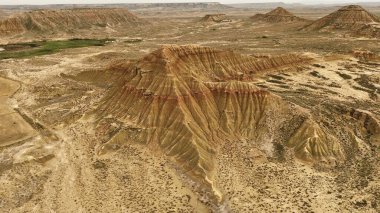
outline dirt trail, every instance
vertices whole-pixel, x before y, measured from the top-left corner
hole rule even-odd
[[[0,146],[7,146],[30,138],[36,135],[36,133],[30,125],[7,103],[9,97],[10,97],[20,88],[20,84],[18,82],[3,78],[0,77]]]

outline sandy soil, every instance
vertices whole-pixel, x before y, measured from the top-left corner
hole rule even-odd
[[[13,110],[13,107],[9,105],[8,100],[20,87],[20,83],[4,78],[0,78],[0,118],[1,116],[0,123],[0,146],[6,146],[26,140],[32,137],[36,136],[36,132],[34,130],[17,112]]]

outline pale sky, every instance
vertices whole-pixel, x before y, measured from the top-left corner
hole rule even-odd
[[[240,3],[275,2],[296,3],[313,4],[317,4],[322,3],[326,4],[339,3],[346,3],[369,2],[380,2],[380,0],[218,0],[161,0],[0,0],[0,5],[9,5],[32,4],[93,4],[116,3],[154,3],[187,2],[211,2],[213,1],[223,3]]]

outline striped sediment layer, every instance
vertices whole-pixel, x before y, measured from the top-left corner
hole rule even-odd
[[[170,157],[190,176],[199,180],[210,187],[218,198],[222,198],[213,184],[214,165],[219,146],[223,143],[229,142],[248,141],[266,146],[273,146],[273,138],[278,137],[283,143],[295,148],[300,158],[310,161],[325,159],[335,159],[343,156],[338,141],[323,130],[315,123],[304,118],[309,116],[301,111],[295,112],[291,105],[277,96],[255,86],[252,82],[257,75],[280,69],[296,69],[309,63],[311,58],[298,55],[284,55],[272,57],[257,58],[228,51],[196,46],[165,46],[160,49],[133,63],[129,62],[112,68],[104,73],[111,79],[115,79],[115,86],[109,91],[96,113],[100,118],[111,117],[117,118],[120,122],[134,126],[125,128],[111,139],[110,144],[116,141],[128,142],[137,142],[157,148],[161,152]],[[282,134],[277,132],[283,126],[287,126],[289,114],[302,118],[293,128],[285,130],[292,133],[286,138],[280,139]],[[99,79],[99,74],[92,75],[87,72],[87,78]],[[103,151],[107,149],[105,144]]]
[[[0,35],[16,35],[30,32],[35,33],[69,32],[73,30],[88,29],[95,27],[117,27],[115,26],[134,27],[145,24],[146,22],[135,16],[126,9],[120,8],[115,9],[111,8],[84,8],[82,9],[73,9],[51,10],[39,10],[22,13],[0,21]]]
[[[369,12],[360,6],[356,5],[349,5],[342,8],[326,16],[321,18],[310,24],[301,29],[304,31],[331,31],[342,30],[350,32],[352,35],[357,36],[373,37],[380,38],[380,18],[373,14]]]
[[[294,15],[285,9],[281,7],[279,7],[265,14],[257,14],[251,17],[251,20],[256,21],[260,21],[272,23],[289,22],[300,22],[307,21],[307,20]]]

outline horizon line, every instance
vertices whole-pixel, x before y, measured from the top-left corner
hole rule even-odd
[[[301,2],[286,3],[281,1],[265,2],[260,2],[240,3],[223,3],[215,1],[211,1],[209,2],[164,2],[144,3],[139,2],[135,3],[84,3],[80,3],[48,4],[1,4],[0,2],[0,6],[34,6],[65,5],[117,5],[138,4],[190,4],[195,3],[199,4],[212,3],[218,3],[224,5],[230,5],[257,4],[267,4],[276,3],[288,5],[292,5],[296,4],[301,5],[331,5],[352,4],[358,4],[362,3],[369,4],[379,3],[380,5],[380,1],[372,2],[365,1],[351,2],[344,2],[338,3],[340,2],[332,3],[299,3]]]

